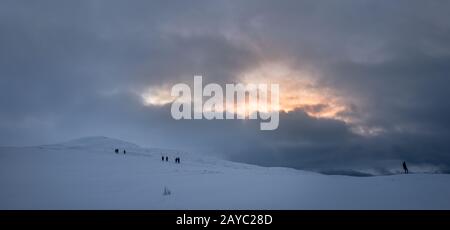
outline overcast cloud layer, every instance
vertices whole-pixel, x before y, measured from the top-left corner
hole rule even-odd
[[[13,1],[1,0],[0,6],[0,145],[29,145],[59,142],[78,137],[100,135],[124,139],[144,146],[174,148],[207,154],[220,155],[228,159],[270,166],[283,166],[330,172],[357,170],[378,173],[397,172],[403,159],[418,170],[448,172],[450,168],[450,1],[366,1],[362,0],[348,1],[132,1],[97,0],[91,1]],[[348,102],[349,108],[343,115],[353,118],[355,122],[348,123],[335,119],[313,118],[301,109],[280,115],[280,127],[275,131],[265,132],[259,131],[259,122],[234,120],[224,121],[174,121],[170,115],[170,106],[144,106],[139,93],[150,87],[192,81],[193,75],[202,74],[205,82],[232,83],[236,75],[247,69],[271,61],[287,63],[292,68],[313,74],[320,87],[331,88]],[[357,129],[372,130],[370,135],[362,135]]]

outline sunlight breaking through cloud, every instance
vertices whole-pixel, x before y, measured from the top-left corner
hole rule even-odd
[[[311,117],[320,118],[324,118],[340,120],[351,124],[351,118],[346,116],[342,115],[348,108],[343,98],[339,97],[333,89],[327,87],[321,86],[317,80],[310,74],[292,68],[282,63],[272,62],[274,63],[265,63],[258,66],[242,72],[235,77],[236,81],[245,85],[258,84],[280,84],[280,103],[279,110],[288,113],[297,109],[301,109]],[[170,88],[167,84],[160,86],[152,86],[145,91],[141,95],[144,105],[149,106],[159,106],[171,103],[176,99],[170,95]],[[227,108],[236,107],[236,111],[243,111],[246,115],[267,110],[267,108],[263,108],[255,102],[246,101],[242,103],[236,102],[236,105],[229,105],[225,103],[225,108],[215,108],[218,110],[223,110],[229,112]]]

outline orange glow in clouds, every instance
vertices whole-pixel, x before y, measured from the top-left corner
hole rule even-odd
[[[318,118],[329,118],[347,121],[347,119],[339,115],[339,113],[345,111],[347,108],[342,99],[335,94],[332,89],[321,86],[308,74],[292,69],[285,65],[278,63],[263,64],[259,67],[245,72],[238,76],[238,79],[245,84],[252,83],[265,83],[269,84],[274,83],[280,85],[280,111],[289,112],[300,108],[310,116]],[[248,105],[254,108],[257,106]]]
[[[246,85],[251,84],[279,84],[280,89],[279,102],[280,100],[279,110],[287,113],[296,109],[301,109],[306,112],[309,116],[319,118],[327,118],[341,120],[347,122],[351,122],[347,119],[339,114],[347,109],[347,107],[341,98],[339,98],[333,90],[329,88],[321,86],[318,83],[312,76],[279,63],[268,63],[243,72],[236,77],[236,82]],[[155,105],[159,106],[171,103],[175,98],[170,96],[171,87],[167,86],[152,87],[145,92],[141,94],[141,96],[145,105]],[[263,108],[255,102],[251,102],[247,101],[246,104],[236,104],[237,111],[245,111],[246,115],[253,112],[270,110],[270,108]],[[223,108],[216,108],[216,110],[223,110]],[[225,109],[230,105],[225,105]]]

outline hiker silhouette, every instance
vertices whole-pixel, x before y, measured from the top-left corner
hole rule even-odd
[[[408,169],[406,165],[406,163],[404,160],[403,162],[402,166],[403,164],[404,173],[407,174],[409,173]]]

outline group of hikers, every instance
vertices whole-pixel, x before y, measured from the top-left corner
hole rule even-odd
[[[164,163],[164,161],[167,162],[169,161],[169,157],[167,156],[162,156],[161,159]],[[180,157],[176,157],[175,159],[175,163],[179,164],[181,163],[180,161]],[[117,154],[119,154],[120,150],[119,152],[119,148],[118,150],[117,148],[113,151]],[[126,150],[125,149],[121,152],[124,154],[126,154]]]
[[[406,175],[407,173],[408,175],[409,171],[406,165],[406,163],[404,160],[402,164],[404,172]],[[169,161],[169,157],[167,156],[162,156],[161,159],[164,163],[164,161],[167,162]],[[175,159],[175,163],[180,164],[180,157],[176,157]],[[115,151],[116,155],[117,154],[119,153],[119,149],[116,148]],[[126,150],[125,149],[121,152],[124,154],[126,154]]]
[[[168,162],[169,161],[169,157],[167,156],[162,156],[161,158],[164,163],[164,161]],[[180,157],[176,157],[175,159],[175,163],[179,164],[180,162]]]
[[[167,156],[162,156],[161,159],[164,163],[164,161],[167,162],[169,161],[169,157]],[[180,158],[181,157],[176,157],[175,159],[175,163],[179,164],[181,163]],[[116,148],[114,151],[116,154],[119,154],[120,150]],[[124,154],[126,154],[126,150],[125,149],[121,152]]]
[[[115,153],[118,154],[119,153],[119,149],[115,149]],[[123,153],[124,154],[126,154],[126,150],[124,148]]]

